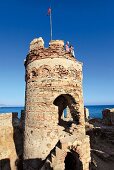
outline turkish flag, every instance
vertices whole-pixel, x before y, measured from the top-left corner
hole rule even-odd
[[[48,8],[48,15],[52,14],[51,13],[51,8]]]

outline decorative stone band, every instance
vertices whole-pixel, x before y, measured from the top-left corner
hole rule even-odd
[[[56,65],[53,67],[48,66],[50,65],[43,65],[38,68],[34,67],[32,69],[28,69],[26,72],[25,80],[27,81],[29,80],[34,81],[38,78],[42,78],[46,77],[50,78],[48,80],[48,84],[50,84],[53,80],[51,82],[52,77],[55,78],[53,77],[58,78],[65,78],[64,82],[68,77],[69,79],[73,78],[73,80],[72,85],[74,81],[75,82],[80,83],[82,82],[82,70],[78,68],[76,71],[76,68],[70,67],[67,68],[67,70],[64,66],[60,65]],[[69,84],[70,86],[70,83]]]

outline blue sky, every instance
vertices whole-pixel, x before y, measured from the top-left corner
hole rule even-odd
[[[60,0],[52,0],[53,16],[53,39],[61,39],[65,41],[69,40],[75,48],[76,58],[84,63],[83,69],[84,77],[83,84],[84,98],[85,104],[114,104],[114,9],[114,0]],[[48,45],[50,38],[49,19],[50,18],[46,16],[50,1],[48,0],[1,0],[0,3],[0,104],[15,105],[24,105],[25,85],[24,76],[25,72],[23,62],[24,58],[25,58],[29,48],[29,44],[32,39],[36,37],[42,36],[45,41],[45,46],[49,46]]]

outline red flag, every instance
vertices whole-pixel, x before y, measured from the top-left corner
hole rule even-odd
[[[51,13],[51,8],[48,8],[48,15],[52,14]]]

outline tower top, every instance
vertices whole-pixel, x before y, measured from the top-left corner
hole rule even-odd
[[[30,52],[36,50],[43,49],[44,47],[44,41],[42,37],[38,37],[40,38],[36,38],[31,41],[30,46],[30,51],[29,49]],[[58,48],[64,48],[64,41],[62,40],[51,40],[49,43],[49,48],[53,49]]]
[[[49,43],[49,47],[47,48],[44,47],[44,39],[43,41],[42,37],[38,37],[40,38],[35,38],[35,39],[31,41],[30,46],[29,52],[26,58],[25,65],[25,67],[30,63],[36,60],[38,60],[46,58],[65,58],[71,60],[76,61],[76,59],[73,55],[72,52],[68,51],[63,47],[65,47],[64,42],[63,40],[51,40]]]

